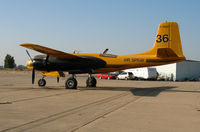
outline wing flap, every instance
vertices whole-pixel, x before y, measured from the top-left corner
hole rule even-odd
[[[60,51],[49,48],[42,46],[34,44],[26,43],[24,43],[19,46],[21,46],[34,50],[45,54],[54,56],[61,59],[72,59],[79,58],[78,56],[67,53]]]

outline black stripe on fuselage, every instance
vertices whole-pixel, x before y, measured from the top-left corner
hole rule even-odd
[[[174,62],[178,60],[176,59],[161,59],[163,60],[159,59],[146,59],[146,62],[153,63],[158,63],[169,62],[173,62],[174,60]]]
[[[99,58],[90,56],[81,56],[81,54],[78,58],[72,59],[61,59],[51,56],[50,55],[48,59],[47,66],[49,71],[69,71],[73,70],[73,71],[75,70],[80,71],[84,71],[97,69],[103,67],[107,66],[106,65],[106,62],[103,60]],[[37,69],[40,70],[44,70],[45,67],[42,68],[44,69]]]

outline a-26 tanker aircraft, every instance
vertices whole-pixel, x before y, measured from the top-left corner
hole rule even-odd
[[[122,70],[124,69],[133,68],[143,67],[154,66],[173,63],[183,61],[186,59],[183,54],[182,49],[180,35],[178,25],[176,22],[164,22],[159,25],[158,32],[156,38],[155,43],[152,49],[146,52],[138,54],[134,54],[118,56],[117,55],[109,54],[105,51],[104,53],[94,53],[96,54],[88,53],[67,53],[38,45],[34,44],[26,43],[21,44],[21,46],[40,52],[46,55],[38,55],[28,61],[27,62],[27,67],[32,70],[32,83],[34,83],[35,77],[35,70],[42,71],[43,78],[38,81],[38,86],[45,86],[46,82],[44,79],[45,76],[53,76],[57,78],[59,82],[59,77],[63,77],[64,75],[63,71],[66,71],[73,76],[68,78],[65,84],[66,88],[73,89],[77,89],[77,81],[74,75],[77,74],[86,73],[90,74],[85,84],[89,87],[96,87],[96,79],[91,75],[97,73],[104,73]],[[26,53],[30,56],[28,52]]]

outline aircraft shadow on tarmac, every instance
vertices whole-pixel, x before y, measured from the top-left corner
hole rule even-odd
[[[174,92],[179,93],[180,91],[180,93],[184,92],[193,93],[199,93],[200,95],[200,91],[198,90],[188,90],[178,89],[178,87],[176,86],[161,86],[159,87],[154,87],[142,88],[126,87],[104,87],[88,88],[82,88],[80,89],[87,90],[102,90],[119,91],[129,91],[135,96],[139,96],[154,97],[158,95],[162,92]],[[177,89],[174,89],[175,88]]]
[[[139,88],[123,87],[104,87],[88,88],[82,88],[79,90],[102,90],[117,91],[129,91],[135,96],[143,96],[150,97],[154,97],[160,94],[161,92],[175,88],[178,88],[175,86],[164,86],[162,87],[155,87],[143,88]]]

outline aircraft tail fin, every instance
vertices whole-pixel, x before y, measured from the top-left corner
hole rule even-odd
[[[185,58],[183,54],[181,42],[179,30],[178,24],[175,22],[164,22],[159,25],[158,31],[154,46],[152,49],[144,53],[147,55],[157,55],[155,56],[161,58],[178,57]]]

